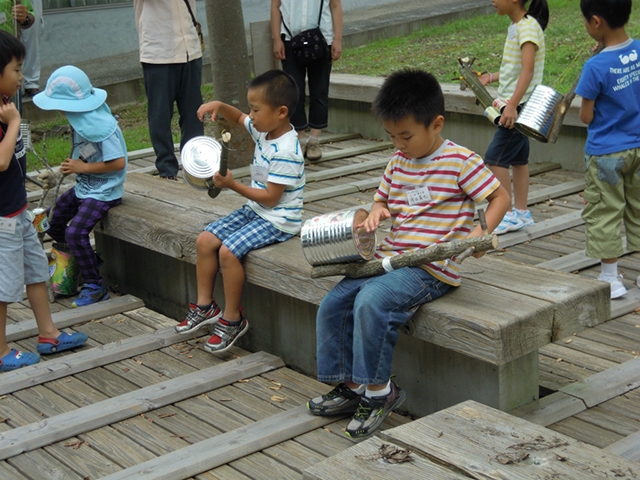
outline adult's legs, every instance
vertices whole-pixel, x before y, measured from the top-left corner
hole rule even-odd
[[[179,165],[174,152],[171,124],[174,102],[176,98],[176,87],[179,86],[180,64],[154,64],[142,63],[145,89],[148,100],[148,123],[151,142],[156,156],[156,166],[161,177],[168,177],[177,175]]]
[[[299,93],[297,106],[290,118],[292,124],[297,131],[302,132],[308,127],[307,117],[305,111],[306,87],[306,79],[307,71],[306,67],[300,65],[295,61],[290,44],[290,42],[285,42],[285,51],[286,59],[282,61],[282,67],[284,71],[292,76],[296,82]]]
[[[197,111],[203,102],[201,91],[202,73],[202,59],[200,58],[180,65],[180,71],[179,86],[176,92],[176,101],[180,117],[179,122],[181,133],[181,140],[180,145],[181,149],[187,141],[194,137],[204,135],[204,124],[197,118]]]
[[[24,90],[39,89],[39,84],[41,65],[39,47],[39,40],[44,29],[43,12],[42,0],[31,0],[34,12],[34,24],[28,29],[22,30],[20,36],[21,40],[26,47],[27,53],[22,65],[22,69],[24,80]]]

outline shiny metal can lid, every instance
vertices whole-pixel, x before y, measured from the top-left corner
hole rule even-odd
[[[190,175],[196,178],[203,179],[210,179],[219,170],[222,150],[221,144],[216,140],[212,138],[204,136],[198,136],[189,140],[184,146],[181,152],[181,162],[184,170]]]

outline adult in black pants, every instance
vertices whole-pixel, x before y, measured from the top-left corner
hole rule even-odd
[[[307,158],[311,161],[318,161],[322,155],[319,145],[319,137],[322,129],[328,126],[328,104],[329,82],[332,63],[340,58],[342,53],[342,37],[343,17],[341,0],[271,0],[271,25],[274,56],[282,62],[282,68],[295,79],[300,93],[300,97],[295,111],[291,117],[291,122],[298,133],[300,142]],[[307,65],[303,65],[296,61],[291,49],[291,36],[319,26],[327,42],[329,53],[322,58]],[[305,110],[305,81],[308,77],[309,95],[309,111],[308,120]],[[308,140],[305,132],[308,127],[310,130]]]
[[[161,178],[176,179],[179,165],[174,152],[171,124],[175,102],[178,108],[181,133],[181,147],[191,138],[204,134],[203,123],[198,120],[196,113],[202,102],[201,88],[202,72],[202,53],[199,39],[190,10],[195,14],[196,0],[134,0],[134,4],[140,49],[140,59],[143,69],[144,83],[148,101],[148,122],[151,141],[156,155],[156,166]]]

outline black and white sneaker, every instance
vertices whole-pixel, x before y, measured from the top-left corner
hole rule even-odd
[[[343,383],[339,383],[333,390],[326,394],[312,399],[307,402],[307,407],[314,415],[323,416],[330,416],[344,414],[351,414],[355,413],[361,400],[362,396],[354,392]]]
[[[406,393],[397,386],[392,379],[390,382],[391,391],[388,395],[371,397],[363,396],[351,421],[346,428],[346,433],[350,438],[359,439],[366,438],[374,434],[383,424],[391,412],[400,406],[404,401],[406,397]]]

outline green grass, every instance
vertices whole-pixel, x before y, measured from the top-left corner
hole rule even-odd
[[[377,76],[384,76],[401,68],[414,67],[430,71],[442,82],[451,82],[459,76],[457,58],[462,57],[477,57],[474,66],[477,71],[497,71],[500,65],[503,46],[509,22],[508,17],[493,14],[455,21],[441,26],[425,28],[408,36],[381,40],[365,46],[345,50],[340,61],[334,63],[333,72]],[[594,43],[585,30],[578,0],[548,0],[550,12],[550,22],[545,32],[546,58],[544,84],[552,87],[562,93],[567,92],[579,73]],[[129,151],[151,147],[148,133],[145,100],[141,99],[140,103],[121,108],[116,111]],[[69,155],[70,139],[64,138],[47,138],[47,157],[52,165],[57,165]],[[66,125],[66,119],[61,115],[54,121],[33,125],[34,132],[46,132],[56,125]],[[627,32],[631,37],[640,38],[640,22],[635,11],[627,27]],[[204,85],[203,98],[207,101],[213,98],[212,85]],[[29,160],[32,168],[41,168],[41,163],[31,154]],[[177,111],[174,117],[174,141],[178,141]],[[41,153],[42,145],[34,141],[35,148]]]
[[[493,13],[434,27],[428,27],[407,36],[377,42],[345,51],[340,61],[334,64],[333,72],[382,76],[405,67],[416,67],[430,71],[442,82],[450,82],[458,76],[458,57],[477,57],[474,66],[478,71],[498,71],[507,30],[510,21],[508,17]],[[585,30],[578,0],[548,0],[550,12],[550,21],[545,31],[546,57],[544,84],[552,87],[562,93],[567,91],[578,76],[584,62],[590,55],[590,50],[594,43]],[[634,14],[627,30],[630,35],[636,37],[640,34],[640,23]]]

